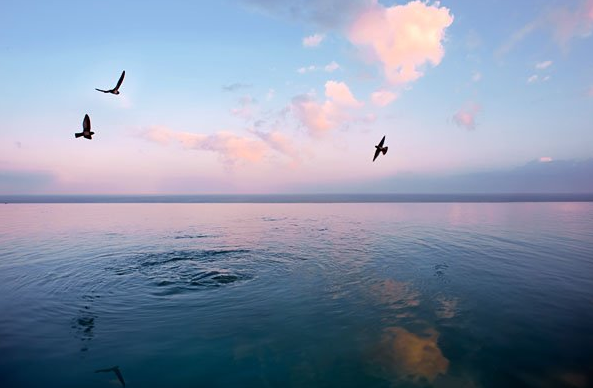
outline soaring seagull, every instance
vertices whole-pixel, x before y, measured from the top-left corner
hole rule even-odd
[[[90,119],[87,113],[85,116],[83,120],[83,132],[77,133],[75,133],[75,137],[78,138],[82,136],[83,137],[87,139],[92,140],[92,136],[96,133],[91,131],[91,126]]]
[[[383,155],[384,155],[387,153],[388,147],[383,147],[384,142],[385,140],[385,136],[383,136],[383,137],[379,143],[379,144],[375,146],[376,150],[373,159],[373,163],[382,151]]]
[[[100,369],[95,371],[95,373],[106,372],[111,372],[113,371],[116,375],[123,387],[125,387],[125,382],[122,374],[118,366],[115,366],[110,368],[104,369]]]
[[[110,90],[105,90],[97,89],[96,87],[96,90],[104,93],[109,93],[117,95],[120,94],[119,89],[124,79],[125,75],[125,70],[124,70],[121,75],[117,83],[116,87]]]

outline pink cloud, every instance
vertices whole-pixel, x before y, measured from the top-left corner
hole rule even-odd
[[[540,157],[539,160],[539,162],[544,163],[552,162],[553,160],[553,158],[549,157]]]
[[[376,105],[382,107],[384,107],[388,105],[397,98],[397,94],[394,93],[387,90],[382,89],[372,93],[371,96],[371,101]]]
[[[362,107],[364,104],[355,99],[355,98],[345,83],[330,80],[325,83],[325,92],[326,100],[322,103],[318,102],[312,95],[304,95],[293,98],[291,109],[299,120],[314,134],[319,134],[335,128],[353,120],[349,112],[350,110]]]
[[[589,97],[593,97],[593,87],[592,85],[589,89],[588,94]]]
[[[471,102],[455,113],[453,117],[453,121],[457,126],[465,128],[469,130],[474,130],[476,127],[476,118],[477,114],[481,111],[481,105]]]
[[[223,131],[214,134],[206,135],[187,132],[175,131],[163,126],[152,126],[141,132],[140,136],[146,139],[163,145],[167,145],[173,142],[178,142],[184,149],[199,150],[206,150],[218,153],[225,163],[232,164],[237,161],[258,162],[262,160],[268,148],[263,141],[239,136],[229,132]]]
[[[336,104],[351,107],[360,107],[364,104],[355,99],[348,87],[344,82],[339,82],[330,80],[326,82],[325,87],[325,95],[329,98],[333,100]]]
[[[444,49],[442,45],[445,35],[445,29],[453,23],[453,17],[445,7],[440,7],[438,2],[432,5],[416,0],[404,5],[397,5],[386,7],[375,1],[363,12],[356,19],[349,29],[348,36],[352,43],[369,49],[371,55],[368,59],[382,63],[386,79],[393,84],[400,84],[414,81],[423,75],[421,68],[427,63],[437,66],[441,61],[444,55]]]
[[[318,47],[325,37],[325,35],[321,34],[313,34],[315,35],[308,36],[304,38],[303,37],[302,43],[304,47],[309,47],[307,48],[314,47]]]

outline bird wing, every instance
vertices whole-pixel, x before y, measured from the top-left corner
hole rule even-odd
[[[379,148],[377,148],[374,155],[373,162],[374,162],[376,158],[377,158],[381,151],[381,149]]]
[[[117,367],[113,369],[115,370],[114,371],[122,385],[123,386],[125,387],[125,382],[123,376],[118,367]]]
[[[90,131],[91,127],[90,119],[88,115],[89,114],[85,114],[85,116],[83,122],[83,130],[86,131]]]
[[[383,147],[383,145],[385,140],[385,136],[384,135],[382,139],[378,145],[378,147]]]
[[[122,83],[124,79],[125,75],[125,70],[124,70],[121,75],[114,90],[118,90]]]
[[[102,89],[95,88],[95,90],[105,93],[106,93],[110,92],[106,90],[100,90]]]

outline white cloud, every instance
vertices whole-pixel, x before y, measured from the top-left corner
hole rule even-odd
[[[480,72],[476,71],[474,71],[472,75],[472,81],[475,82],[479,82],[481,80],[482,76],[482,74]]]
[[[328,72],[332,72],[340,68],[339,64],[334,61],[330,62],[332,63],[327,64],[324,68],[325,71]]]
[[[551,60],[547,60],[547,61],[540,62],[536,64],[535,68],[539,70],[547,69],[547,68],[551,66],[553,62]]]
[[[307,48],[314,47],[318,47],[323,40],[324,40],[325,36],[324,34],[313,34],[315,35],[308,36],[304,38],[303,37],[302,43],[304,47],[309,47]]]
[[[527,83],[533,83],[537,82],[539,78],[538,75],[535,74],[531,76],[527,79]]]

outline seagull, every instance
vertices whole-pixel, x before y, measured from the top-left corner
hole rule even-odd
[[[119,89],[124,79],[125,75],[125,70],[124,70],[121,75],[117,83],[116,87],[110,90],[105,90],[97,89],[96,87],[96,90],[104,93],[109,93],[117,95],[120,94]]]
[[[384,155],[387,153],[388,147],[383,147],[384,141],[385,141],[385,137],[384,135],[381,141],[380,141],[378,145],[375,146],[376,150],[373,159],[373,163],[382,151],[383,155]]]
[[[95,370],[95,373],[105,372],[109,372],[113,371],[116,375],[121,384],[125,387],[125,382],[122,374],[118,366],[115,366],[110,368],[104,369]]]
[[[87,113],[85,116],[83,120],[83,132],[78,133],[74,133],[76,138],[81,137],[81,136],[86,138],[87,139],[92,140],[92,136],[96,133],[91,131],[91,126],[90,119]]]

